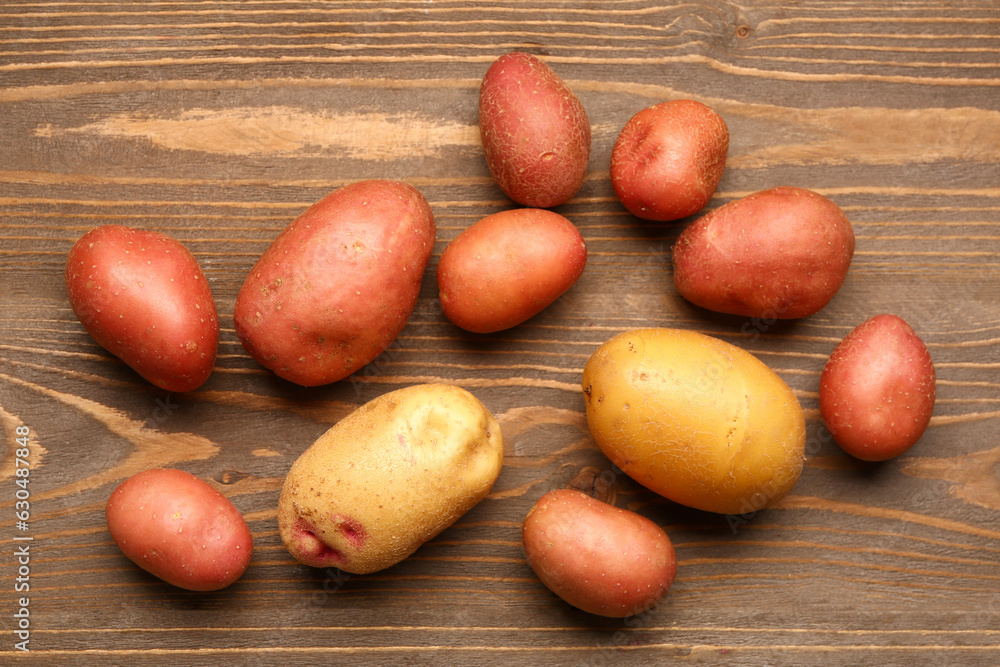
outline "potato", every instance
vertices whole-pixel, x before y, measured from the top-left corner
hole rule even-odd
[[[852,456],[867,461],[882,461],[898,456],[912,447],[920,438],[928,426],[934,407],[936,392],[936,373],[930,354],[923,342],[904,320],[892,314],[881,314],[867,320],[849,333],[835,348],[821,374],[819,393],[820,414],[824,424],[837,443]]]
[[[772,320],[801,318],[815,313],[824,307],[842,286],[854,253],[855,240],[851,223],[836,204],[815,192],[793,187],[776,187],[730,202],[700,218],[681,233],[673,248],[674,283],[679,293],[693,303],[713,311]]]
[[[249,566],[253,555],[253,540],[247,524],[234,504],[206,482],[191,474],[177,469],[158,468],[144,471],[125,480],[114,490],[106,506],[107,526],[115,543],[127,557],[144,570],[177,587],[195,591],[215,591],[229,586],[242,576]]]
[[[638,112],[624,125],[613,147],[610,166],[610,177],[616,195],[628,211],[639,218],[657,221],[672,221],[695,214],[707,204],[717,187],[724,171],[729,143],[728,127],[722,117],[709,107],[697,101],[681,99],[653,105]]]
[[[481,137],[489,170],[502,191],[517,203],[531,207],[549,208],[566,202],[579,191],[585,178],[591,150],[591,127],[582,103],[557,74],[548,66],[533,56],[520,52],[510,52],[498,58],[487,71],[481,83],[479,98],[479,116]]]
[[[544,584],[566,602],[589,613],[612,617],[626,617],[651,609],[665,596],[675,577],[677,564],[675,551],[667,534],[652,521],[636,513],[604,503],[576,490],[558,489],[544,494],[525,517],[522,532],[523,544],[529,565]]]
[[[499,425],[487,408],[465,389],[444,384],[425,384],[392,391],[364,404],[325,433],[296,460],[286,477],[279,500],[278,518],[281,537],[286,549],[301,563],[315,567],[335,567],[350,573],[362,574],[384,569],[401,561],[464,514],[485,497],[501,472],[504,445]]]
[[[72,309],[84,327],[97,343],[122,360],[146,380],[167,391],[182,392],[196,389],[206,381],[214,369],[219,339],[217,312],[210,287],[196,259],[178,240],[160,232],[134,229],[118,225],[104,225],[91,230],[78,240],[69,251],[65,272],[66,287]]]
[[[297,217],[278,237],[255,264],[239,292],[234,313],[236,333],[250,355],[279,376],[302,386],[317,386],[344,379],[380,355],[399,335],[412,313],[435,240],[435,225],[432,211],[423,196],[412,186],[394,181],[371,180],[352,183],[332,192]]]
[[[805,421],[799,402],[790,388],[778,375],[747,351],[715,338],[692,331],[653,327],[620,333],[601,345],[586,362],[582,380],[588,425],[599,448],[625,473],[653,491],[680,504],[717,513],[746,514],[774,504],[794,486],[804,465]]]
[[[482,219],[464,231],[447,246],[441,256],[437,271],[440,301],[445,314],[453,323],[472,332],[491,333],[512,327],[539,313],[575,284],[584,270],[587,254],[586,245],[580,233],[570,220],[549,210],[525,208],[503,211]]]

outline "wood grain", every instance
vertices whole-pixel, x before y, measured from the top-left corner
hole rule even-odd
[[[1000,375],[1000,6],[993,0],[876,2],[755,0],[728,2],[414,0],[349,2],[310,0],[112,2],[16,0],[0,5],[0,551],[0,663],[108,665],[423,664],[640,665],[655,661],[713,665],[1000,665]],[[678,507],[642,489],[611,466],[588,434],[578,378],[591,351],[616,332],[639,326],[677,326],[716,335],[756,354],[790,383],[808,416],[807,462],[800,484],[779,506],[757,514],[725,517]],[[615,199],[607,174],[611,148],[623,122],[649,103],[681,97],[701,100],[725,117],[732,137],[726,174],[708,209],[771,185],[800,185],[835,199],[854,223],[858,248],[846,284],[826,309],[808,319],[777,323],[721,316],[688,305],[672,290],[669,249],[686,222],[657,224],[632,219]],[[471,389],[498,416],[505,436],[505,470],[488,498],[408,560],[379,574],[357,576],[296,566],[277,535],[276,501],[285,472],[302,450],[357,405],[390,389],[425,381],[447,381]],[[340,184],[371,177],[402,179],[421,189],[435,211],[439,237],[415,312],[396,343],[360,373],[334,385],[304,390],[277,379],[250,360],[234,335],[232,311],[241,282],[259,254],[296,214]],[[489,178],[478,137],[476,94],[481,76],[496,57],[515,48],[537,54],[563,76],[588,108],[594,139],[590,173],[580,194],[558,210],[576,223],[588,243],[589,263],[581,281],[548,310],[515,329],[489,336],[470,335],[447,323],[438,304],[433,272],[443,247],[471,222],[511,206]],[[63,279],[66,252],[86,230],[107,222],[161,230],[185,242],[202,264],[217,300],[222,330],[217,370],[202,389],[182,395],[160,393],[91,341],[68,306]],[[545,589],[527,567],[520,544],[520,522],[536,498],[587,470],[612,485],[617,505],[637,510],[667,528],[680,558],[678,580],[664,604],[627,620],[603,619],[569,608]],[[109,540],[103,507],[118,480],[153,465],[176,465],[210,481],[238,505],[255,533],[255,562],[237,585],[209,596],[173,589],[132,566]],[[930,348],[938,374],[938,401],[930,428],[917,446],[898,461],[866,465],[843,455],[817,420],[818,374],[836,343],[859,322],[880,312],[893,312],[911,323]],[[16,649],[17,536],[30,536],[30,654]],[[15,521],[17,428],[31,429],[31,530],[19,533]]]

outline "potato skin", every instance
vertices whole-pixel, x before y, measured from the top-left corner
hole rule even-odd
[[[580,190],[586,175],[591,149],[591,127],[582,103],[559,76],[547,65],[535,57],[524,52],[512,52],[503,55],[494,62],[485,74],[480,86],[479,105],[480,132],[489,170],[502,191],[515,202],[530,207],[549,208],[566,202]]]
[[[630,118],[619,133],[612,152],[610,167],[610,176],[616,195],[628,211],[639,218],[657,221],[672,221],[695,214],[707,204],[717,187],[724,171],[729,143],[728,127],[722,117],[708,106],[693,100],[680,99],[668,101],[645,108]]]
[[[749,353],[724,341],[692,331],[663,328],[649,328],[624,332],[609,339],[592,354],[585,365],[582,381],[588,424],[598,447],[625,473],[654,492],[683,505],[717,513],[746,514],[774,504],[794,486],[803,468],[806,425],[800,404],[791,389],[777,374]]]
[[[65,280],[71,307],[85,328],[97,343],[121,359],[144,378],[158,387],[173,392],[191,391],[202,385],[214,370],[219,336],[217,313],[210,287],[197,261],[184,245],[166,234],[118,225],[104,225],[91,230],[78,240],[69,251],[65,271]]]
[[[215,591],[229,586],[242,576],[249,566],[253,555],[252,535],[240,512],[229,500],[200,478],[178,469],[156,468],[136,474],[122,482],[111,495],[106,506],[106,521],[113,540],[127,557],[144,570],[177,587],[195,591]]]
[[[475,333],[490,333],[516,326],[540,312],[573,286],[583,273],[587,255],[586,245],[580,233],[572,222],[559,214],[543,209],[526,208],[503,211],[483,218],[465,230],[446,247],[439,261],[437,275],[440,301],[445,314],[456,325]]]
[[[522,530],[523,546],[530,566],[545,585],[566,602],[589,613],[611,617],[626,617],[651,609],[666,595],[676,575],[676,554],[668,535],[652,521],[638,514],[598,501],[583,493],[568,489],[557,489],[544,494],[525,517]]]
[[[728,203],[702,217],[683,230],[673,248],[674,284],[680,294],[692,303],[717,312],[767,319],[795,319],[813,314],[823,308],[841,287],[854,254],[855,240],[852,226],[840,208],[832,201],[814,192],[800,188],[783,186],[762,191]]]
[[[332,427],[296,460],[286,477],[279,500],[278,518],[281,537],[286,549],[301,563],[315,567],[334,567],[356,574],[375,572],[400,562],[427,541],[445,529],[484,498],[501,472],[504,441],[498,424],[488,409],[466,390],[451,385],[425,384],[392,391],[364,404]]]
[[[239,293],[234,314],[236,333],[251,357],[283,378],[304,386],[317,386],[344,379],[377,357],[397,338],[412,313],[435,240],[435,226],[432,211],[423,196],[412,186],[395,181],[371,180],[352,183],[332,192],[297,217],[277,238],[252,268]]]
[[[901,455],[918,441],[928,426],[933,411],[936,394],[936,373],[930,354],[922,340],[903,319],[891,314],[881,314],[867,320],[849,333],[835,348],[820,375],[819,406],[823,423],[839,445],[852,456],[867,461],[882,461]]]

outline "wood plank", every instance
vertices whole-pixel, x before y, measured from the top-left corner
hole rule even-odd
[[[1000,8],[994,0],[876,2],[751,0],[743,2],[401,0],[357,2],[299,0],[189,1],[125,4],[87,0],[16,0],[0,5],[0,452],[0,663],[105,665],[334,664],[637,665],[671,660],[710,665],[992,665],[1000,661],[1000,443],[995,434],[1000,412]],[[748,516],[720,516],[683,508],[650,493],[612,467],[587,432],[579,380],[588,355],[613,333],[640,326],[677,326],[715,335],[757,354],[791,385],[807,413],[807,465],[798,486],[777,507]],[[858,245],[847,282],[825,310],[796,322],[773,322],[718,315],[687,304],[671,287],[670,248],[687,221],[648,224],[628,215],[614,197],[607,166],[618,129],[640,108],[679,96],[700,100],[724,115],[732,137],[726,173],[708,209],[772,185],[798,185],[826,194],[848,213]],[[472,391],[498,416],[505,436],[504,471],[488,498],[402,564],[360,577],[299,566],[284,550],[277,532],[276,503],[283,477],[300,452],[353,408],[385,391],[428,380],[455,383]],[[244,353],[231,315],[240,284],[257,257],[296,214],[337,186],[365,178],[394,178],[415,184],[433,205],[438,239],[413,317],[395,344],[353,378],[306,390],[274,378]],[[490,61],[517,48],[548,61],[582,98],[595,137],[589,175],[579,195],[558,209],[580,228],[590,253],[583,278],[551,308],[515,329],[488,336],[471,335],[446,322],[437,299],[434,270],[446,244],[477,219],[512,206],[489,178],[477,131],[477,88]],[[222,331],[217,369],[205,387],[180,396],[156,390],[91,340],[68,307],[63,276],[66,252],[86,230],[106,222],[166,231],[186,244],[202,264],[217,301]],[[678,550],[680,574],[666,601],[648,612],[623,620],[599,618],[566,606],[533,576],[520,545],[520,522],[537,498],[588,469],[613,485],[617,502],[664,525]],[[110,540],[102,514],[108,496],[120,479],[153,465],[176,465],[212,482],[245,513],[255,538],[255,561],[239,583],[209,596],[177,590],[134,567]],[[818,375],[835,344],[861,320],[891,311],[911,323],[930,348],[938,374],[938,401],[929,431],[913,450],[895,461],[864,465],[842,454],[818,421]],[[31,653],[16,650],[16,537],[30,537]],[[14,514],[16,427],[32,430],[30,531],[18,532]]]

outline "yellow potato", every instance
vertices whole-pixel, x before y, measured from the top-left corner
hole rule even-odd
[[[278,515],[281,538],[286,548],[299,562],[316,567],[333,567],[356,574],[370,573],[396,564],[454,522],[486,496],[501,472],[503,444],[500,428],[490,411],[468,391],[451,385],[427,384],[404,388],[383,395],[363,405],[336,424],[299,457],[287,475],[279,501]]]
[[[648,488],[680,504],[717,513],[744,514],[764,508],[782,498],[796,483],[804,462],[805,424],[800,404],[788,385],[760,360],[740,348],[710,336],[690,331],[661,328],[634,330],[617,335],[598,348],[586,363],[582,380],[588,424],[599,447],[625,473]]]

